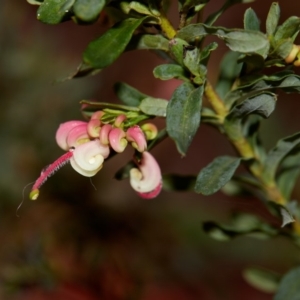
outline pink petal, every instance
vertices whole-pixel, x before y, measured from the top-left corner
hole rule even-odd
[[[98,138],[99,137],[99,133],[101,128],[101,121],[98,119],[91,119],[88,123],[87,127],[87,131],[90,137],[94,138]]]
[[[113,128],[109,133],[109,141],[110,145],[113,149],[115,151],[119,153],[123,152],[125,149],[127,145],[127,141],[125,138],[126,135],[124,131],[120,128]]]
[[[75,147],[90,140],[90,138],[87,132],[87,124],[85,121],[84,124],[79,125],[75,127],[71,130],[70,131],[67,137],[67,143],[68,147]]]
[[[145,151],[142,155],[142,159],[138,165],[138,169],[134,168],[130,170],[130,183],[132,187],[141,197],[149,199],[156,197],[160,193],[162,186],[162,177],[159,165],[155,159],[150,153]]]
[[[56,133],[56,141],[59,146],[60,147],[64,150],[66,151],[69,150],[69,147],[67,143],[67,137],[69,133],[73,128],[78,126],[79,125],[87,124],[86,122],[74,120],[73,121],[69,121],[61,124],[60,125]]]
[[[146,140],[145,135],[141,129],[138,125],[134,125],[134,126],[129,128],[126,133],[126,137],[129,142],[132,142],[132,146],[140,152],[142,152],[146,150],[147,148],[147,144]]]

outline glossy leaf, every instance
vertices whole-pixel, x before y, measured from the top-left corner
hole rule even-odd
[[[125,49],[131,38],[135,30],[141,25],[145,18],[139,19],[128,18],[117,24],[104,33],[101,37],[91,42],[85,50],[83,54],[83,59],[85,63],[95,68],[100,69],[105,67],[113,63],[121,54]]]
[[[37,19],[44,23],[49,24],[57,24],[61,22],[66,14],[68,14],[70,9],[71,9],[75,1],[76,0],[44,0],[46,1],[42,2],[38,10],[37,11]]]
[[[201,170],[197,177],[197,179],[195,187],[195,191],[204,195],[210,195],[216,192],[226,184],[232,177],[239,165],[241,160],[241,158],[232,157],[228,156],[222,156],[216,158],[213,162]]]
[[[275,179],[276,171],[280,164],[283,159],[293,150],[300,145],[300,132],[295,134],[287,137],[281,140],[279,140],[275,148],[271,149],[266,158],[264,166],[263,175],[266,181],[270,182],[274,180]],[[298,151],[299,152],[300,148]]]
[[[271,36],[275,34],[278,24],[280,16],[280,8],[278,3],[277,2],[273,2],[271,5],[270,10],[269,10],[266,22],[266,32],[268,36]]]
[[[244,278],[250,285],[259,290],[268,293],[273,293],[277,290],[279,283],[280,279],[280,275],[271,271],[259,268],[253,268],[253,267],[247,269],[243,271],[243,276]]]
[[[76,17],[86,22],[93,21],[97,18],[107,2],[104,0],[76,0],[73,7]]]
[[[142,100],[148,97],[148,95],[142,93],[136,89],[125,83],[121,82],[117,82],[114,86],[114,91],[120,100],[127,105],[132,106],[139,106]]]
[[[285,275],[283,277],[279,285],[278,290],[274,298],[274,300],[297,300],[299,299],[300,291],[300,267],[298,267],[291,270]]]
[[[202,85],[196,89],[189,83],[184,83],[178,87],[173,94],[167,108],[167,117],[166,119],[167,131],[169,135],[176,143],[177,149],[181,155],[185,155],[197,131],[200,124],[200,112],[202,103],[203,87]]]
[[[153,71],[154,77],[163,80],[169,80],[174,78],[176,79],[180,79],[186,81],[188,81],[188,75],[184,68],[176,64],[164,64],[156,67]]]
[[[156,98],[148,97],[144,99],[143,99],[140,104],[139,107],[142,112],[147,115],[153,116],[164,117],[166,116],[166,113],[168,102],[167,100]]]
[[[252,8],[248,8],[245,13],[244,16],[244,28],[247,30],[259,31],[260,29],[260,21],[257,16],[255,12]]]

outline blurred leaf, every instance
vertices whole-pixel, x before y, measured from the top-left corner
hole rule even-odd
[[[90,107],[95,110],[108,109],[112,109],[116,110],[127,111],[140,112],[140,109],[137,107],[133,107],[122,105],[110,103],[100,102],[86,100],[82,100],[79,102],[87,107],[82,110],[89,110]]]
[[[252,8],[248,8],[245,13],[244,16],[244,28],[247,30],[260,31],[260,21],[257,16],[255,12]]]
[[[289,38],[290,39],[280,40],[276,45],[275,43],[274,51],[277,55],[283,59],[284,59],[288,56],[291,51],[293,47],[293,41]]]
[[[281,192],[285,199],[290,199],[291,194],[293,189],[300,174],[300,159],[299,155],[292,155],[294,156],[287,157],[282,163],[281,168],[277,177],[277,182]]]
[[[139,107],[142,112],[147,115],[153,116],[164,117],[166,116],[166,113],[168,102],[167,100],[156,98],[148,97],[144,99],[143,99],[140,104]]]
[[[300,133],[297,133],[292,135],[278,141],[276,147],[270,150],[266,158],[262,175],[267,182],[271,182],[275,179],[276,171],[280,164],[283,159],[293,150],[300,145]],[[299,152],[300,148],[296,151]]]
[[[266,32],[268,36],[271,36],[275,34],[278,24],[280,16],[280,8],[278,3],[277,2],[273,2],[271,5],[270,10],[269,10],[266,22]]]
[[[28,3],[34,5],[41,5],[41,3],[45,0],[27,0]]]
[[[156,67],[153,71],[154,77],[163,80],[169,80],[174,78],[179,79],[186,81],[188,81],[188,75],[184,68],[176,64],[164,64]]]
[[[300,27],[300,18],[295,16],[291,16],[281,25],[278,28],[274,36],[274,42],[280,42],[280,40],[289,39],[290,39],[293,41],[295,37],[293,36],[299,31]]]
[[[193,188],[196,181],[196,177],[195,176],[191,176],[172,174],[164,174],[163,177],[163,189],[169,191],[193,191]]]
[[[216,90],[217,92],[220,96],[222,98],[230,91],[233,84],[236,79],[240,73],[242,67],[242,63],[238,63],[238,58],[240,55],[239,53],[231,51],[228,51],[224,56],[221,62],[220,67],[220,71],[218,81],[216,86]]]
[[[274,298],[274,300],[297,300],[299,299],[300,291],[300,267],[297,267],[288,272],[286,275],[284,275],[279,285],[278,290]]]
[[[61,81],[69,80],[75,78],[79,78],[88,76],[92,76],[97,74],[102,71],[100,70],[102,69],[95,69],[83,63],[81,64],[80,64],[75,72],[67,77],[57,81],[59,82],[63,82]]]
[[[61,22],[66,14],[68,14],[70,9],[71,9],[75,1],[76,0],[45,0],[40,6],[37,11],[37,19],[44,23],[49,24],[57,24]]]
[[[239,165],[241,160],[241,158],[232,157],[228,156],[222,156],[212,160],[214,161],[201,170],[197,177],[197,179],[195,187],[195,191],[204,195],[210,195],[216,192],[226,184],[232,177]]]
[[[131,169],[136,167],[136,164],[132,161],[129,162],[123,167],[116,172],[114,178],[118,180],[121,180],[129,178],[129,174]]]
[[[232,215],[230,224],[220,224],[213,222],[209,221],[203,223],[203,230],[213,238],[222,241],[226,241],[239,236],[247,236],[256,238],[261,239],[265,239],[269,238],[278,234],[278,231],[269,225],[270,224],[265,223],[257,217],[253,215],[242,213]]]
[[[136,89],[125,83],[121,82],[118,82],[114,84],[114,91],[119,99],[127,105],[132,106],[139,106],[141,102],[143,99],[148,97],[148,95],[142,93]]]
[[[153,35],[149,34],[138,34],[135,36],[133,36],[126,48],[126,50],[142,49],[146,49],[161,50],[167,52],[169,49],[169,41],[161,35],[157,34]]]
[[[271,271],[259,268],[255,268],[253,267],[251,268],[247,268],[247,269],[243,271],[243,276],[244,278],[247,282],[249,284],[255,288],[266,293],[273,293],[277,290],[280,279],[280,275]]]
[[[83,59],[85,63],[97,69],[101,69],[113,63],[122,53],[125,49],[131,38],[134,32],[143,22],[146,18],[136,19],[130,18],[116,24],[111,28],[105,32],[102,36],[95,40],[91,42],[85,50],[83,54]]]
[[[242,3],[250,3],[256,1],[254,0],[227,0],[219,10],[208,16],[208,17],[205,21],[206,24],[211,25],[229,8],[233,5],[235,4]]]
[[[291,213],[290,212],[286,207],[282,206],[280,207],[279,208],[282,219],[282,223],[281,227],[283,227],[287,225],[288,224],[295,222],[295,220]]]
[[[203,86],[201,86],[195,89],[190,83],[182,83],[174,92],[171,98],[167,107],[167,117],[166,119],[167,131],[169,135],[176,143],[177,149],[181,155],[185,155],[197,131],[200,124],[200,113],[202,104]]]
[[[82,20],[85,21],[90,22],[88,21],[93,21],[97,18],[107,2],[104,0],[76,0],[74,4],[74,5],[73,9],[76,16],[77,17]]]
[[[131,10],[133,10],[140,14],[149,15],[151,15],[151,11],[149,10],[147,6],[142,3],[137,1],[133,1],[127,2],[124,1],[120,3],[121,8],[124,13],[129,14]]]

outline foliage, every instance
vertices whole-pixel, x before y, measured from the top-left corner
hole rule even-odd
[[[300,17],[292,16],[279,24],[280,12],[279,4],[274,2],[271,6],[265,22],[266,32],[261,31],[261,22],[252,8],[247,9],[244,15],[244,28],[227,28],[213,25],[222,13],[236,3],[245,3],[250,1],[227,0],[224,5],[205,20],[200,20],[208,0],[179,0],[179,29],[175,30],[167,16],[168,3],[160,0],[137,1],[53,0],[27,1],[38,6],[37,19],[46,24],[56,24],[70,20],[80,25],[95,23],[100,16],[109,17],[111,25],[102,35],[89,43],[82,55],[82,63],[72,78],[94,74],[111,65],[126,51],[149,49],[166,59],[166,63],[156,66],[153,72],[154,77],[163,80],[177,79],[182,81],[169,100],[151,97],[122,82],[116,83],[114,88],[117,96],[124,104],[114,104],[103,102],[82,101],[84,117],[90,118],[93,113],[101,109],[109,113],[100,120],[109,123],[114,116],[122,113],[129,117],[127,126],[132,126],[144,120],[156,117],[165,118],[166,129],[162,131],[161,136],[150,144],[148,149],[163,141],[167,134],[175,143],[178,151],[183,156],[188,155],[188,150],[200,126],[205,123],[211,125],[228,139],[237,152],[236,157],[226,156],[217,157],[207,166],[200,170],[198,175],[186,177],[182,186],[178,187],[178,175],[168,174],[163,177],[166,190],[189,190],[193,184],[195,192],[208,196],[234,183],[238,192],[248,191],[261,199],[272,214],[281,219],[281,228],[255,217],[240,213],[232,218],[232,225],[227,225],[208,222],[203,225],[204,231],[217,240],[227,240],[240,235],[249,235],[260,238],[266,238],[281,235],[287,237],[298,246],[300,245],[300,211],[297,203],[290,197],[299,174],[300,132],[284,137],[269,151],[263,147],[259,137],[259,125],[275,111],[279,90],[283,93],[300,93],[300,79],[294,69],[300,65],[299,47],[294,43],[300,28]],[[285,275],[278,286],[278,277],[262,271],[247,271],[245,276],[251,284],[268,291],[275,292],[277,285],[279,290],[274,299],[298,299],[299,292],[299,269],[295,269]],[[219,43],[206,43],[208,36],[214,36],[226,44],[229,50],[220,66],[219,78],[214,88],[208,79],[208,64]],[[118,172],[117,178],[126,178],[132,166],[132,161]]]

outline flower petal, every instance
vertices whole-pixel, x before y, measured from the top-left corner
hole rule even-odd
[[[71,165],[76,171],[84,176],[90,177],[96,174],[102,167],[103,162],[105,158],[109,155],[109,147],[101,144],[100,140],[94,140],[89,142],[82,144],[75,148],[74,153],[73,151],[73,156],[70,161]]]
[[[126,135],[124,131],[120,128],[113,128],[109,133],[109,142],[114,151],[120,153],[124,151],[128,143],[126,139],[125,140]]]
[[[130,170],[130,183],[133,189],[138,192],[141,197],[149,199],[156,197],[160,193],[162,186],[162,177],[159,165],[155,159],[150,153],[145,151],[142,155],[142,158],[138,166],[138,169],[134,168]]]
[[[79,125],[86,124],[88,123],[82,121],[72,120],[74,121],[70,121],[60,124],[60,125],[56,133],[56,141],[60,148],[67,151],[70,148],[67,143],[67,138],[70,131],[75,127]]]
[[[134,126],[129,128],[126,133],[126,137],[129,142],[132,142],[132,146],[140,152],[142,152],[146,150],[147,148],[147,143],[144,132],[141,129],[138,125],[134,125]]]
[[[70,131],[67,137],[67,144],[69,148],[72,147],[77,147],[77,146],[87,142],[90,141],[90,138],[87,131],[87,123],[85,122],[86,123],[77,126],[70,130]]]

